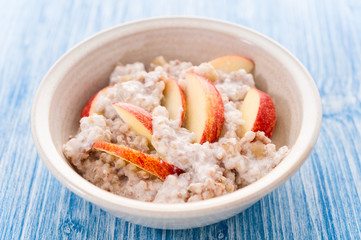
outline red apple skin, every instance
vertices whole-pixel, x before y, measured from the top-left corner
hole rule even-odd
[[[99,92],[97,93],[90,98],[87,103],[84,107],[81,113],[81,114],[80,118],[87,117],[90,115],[90,110],[92,106],[92,104],[94,100],[99,93]]]
[[[133,164],[142,169],[159,178],[164,181],[168,175],[178,174],[177,175],[184,173],[184,170],[181,169],[160,159],[155,157],[130,148],[125,146],[113,144],[106,142],[95,142],[91,148],[103,151],[115,156],[121,158],[126,161]]]
[[[148,112],[142,108],[132,104],[121,102],[120,102],[113,103],[114,108],[115,107],[121,108],[130,113],[147,129],[148,129],[151,134],[153,134],[152,125],[152,115]]]
[[[256,119],[251,131],[255,132],[259,131],[263,131],[268,138],[271,138],[275,126],[276,118],[276,114],[275,107],[271,98],[269,95],[257,89],[256,90],[258,91],[260,98],[260,104],[259,111],[258,111]]]
[[[247,94],[245,98],[244,102],[240,109],[242,113],[242,119],[246,122],[242,126],[242,130],[238,133],[241,138],[247,131],[259,132],[257,131],[263,131],[268,138],[271,138],[275,126],[276,118],[276,114],[275,107],[271,98],[269,95],[255,88],[251,88]],[[257,111],[255,113],[250,115],[250,112],[253,112],[255,110]]]
[[[183,111],[180,118],[180,126],[182,125],[184,118],[186,110],[186,102],[184,93],[182,89],[177,82],[173,79],[169,77],[165,82],[165,86],[164,93],[166,96],[166,91],[169,91],[169,85],[173,85],[176,86],[178,91],[181,103],[181,107],[183,108]],[[162,104],[167,107],[165,103]]]
[[[207,108],[207,115],[209,116],[205,125],[205,129],[201,139],[200,144],[207,142],[213,143],[213,142],[217,141],[222,129],[225,120],[224,113],[224,107],[222,99],[220,94],[212,82],[205,78],[200,75],[198,77],[202,78],[201,83],[208,92],[207,97],[208,106],[212,106]]]
[[[179,89],[180,95],[181,93],[181,98],[183,110],[180,121],[180,126],[182,125],[184,118],[186,110],[186,107],[185,96],[182,89],[181,88],[178,84],[177,82],[177,85]]]
[[[107,89],[114,86],[107,86],[99,91],[90,98],[82,110],[80,117],[81,118],[85,117],[89,117],[89,116],[96,111],[93,109],[93,105],[96,101],[96,100],[100,93],[104,92]]]
[[[224,107],[222,98],[216,87],[215,87],[213,83],[203,76],[193,72],[188,72],[186,78],[193,77],[198,79],[205,93],[206,99],[206,108],[207,112],[206,113],[207,117],[203,133],[199,142],[201,144],[202,144],[208,141],[210,143],[217,141],[222,129],[225,120],[224,113]],[[190,102],[187,100],[187,105]]]

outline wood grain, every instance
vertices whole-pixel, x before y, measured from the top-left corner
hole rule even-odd
[[[361,40],[361,2],[356,0],[285,1],[237,0],[221,1],[212,0],[186,1],[132,1],[128,0],[90,1],[0,0],[0,195],[0,239],[295,239],[361,239],[361,233]],[[132,224],[112,216],[80,198],[61,185],[48,171],[39,158],[32,142],[30,128],[30,115],[32,100],[43,76],[54,62],[67,50],[83,39],[103,29],[128,21],[142,18],[168,15],[184,15],[203,16],[226,20],[250,27],[273,38],[295,54],[311,73],[321,94],[323,106],[323,124],[318,143],[307,161],[290,180],[247,210],[227,220],[202,228],[168,231],[148,228]]]

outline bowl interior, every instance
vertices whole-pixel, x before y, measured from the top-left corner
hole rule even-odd
[[[252,59],[255,63],[254,75],[256,83],[256,87],[268,93],[275,102],[277,117],[276,125],[272,139],[278,148],[286,144],[291,148],[295,142],[301,128],[302,112],[301,97],[289,71],[282,61],[262,46],[247,40],[247,36],[242,38],[211,29],[201,29],[196,26],[184,27],[171,26],[173,27],[158,28],[136,32],[126,32],[122,29],[115,28],[101,35],[112,34],[113,38],[105,40],[100,35],[91,40],[93,49],[83,46],[86,50],[82,50],[80,45],[77,50],[83,54],[68,59],[67,69],[58,82],[50,105],[49,124],[53,140],[58,152],[62,155],[62,145],[68,140],[70,135],[75,135],[79,127],[79,118],[81,110],[89,98],[108,83],[109,75],[117,62],[132,63],[138,61],[142,62],[149,66],[150,61],[155,57],[161,55],[169,60],[176,59],[192,62],[196,65],[223,55],[242,55]]]

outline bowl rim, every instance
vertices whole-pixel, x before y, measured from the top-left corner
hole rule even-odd
[[[142,19],[121,24],[104,30],[82,41],[70,49],[54,63],[42,80],[33,102],[31,114],[31,129],[34,143],[41,159],[56,178],[73,192],[87,200],[92,202],[103,208],[134,215],[142,216],[146,215],[153,218],[178,218],[184,216],[195,216],[202,212],[211,210],[213,211],[243,206],[250,204],[272,191],[283,183],[295,173],[307,158],[316,142],[320,132],[322,116],[321,101],[315,84],[311,76],[301,62],[286,49],[274,40],[256,31],[238,24],[216,19],[201,17],[175,16],[177,17],[157,17]],[[192,28],[201,27],[207,30],[227,33],[233,36],[244,34],[253,39],[253,43],[262,44],[271,52],[277,52],[280,58],[287,62],[290,68],[290,72],[297,73],[296,82],[302,97],[303,106],[308,106],[303,111],[300,133],[286,158],[268,174],[250,185],[231,193],[211,199],[188,203],[150,203],[119,196],[101,189],[84,179],[67,163],[63,159],[57,151],[52,141],[49,124],[50,98],[61,78],[62,71],[94,49],[99,46],[99,42],[109,42],[122,34],[136,32],[141,29],[146,30],[164,28],[167,27],[183,27]]]

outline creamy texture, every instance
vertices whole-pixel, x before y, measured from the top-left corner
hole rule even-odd
[[[223,195],[234,191],[252,183],[270,172],[288,153],[288,148],[284,146],[277,150],[274,144],[261,132],[248,132],[241,138],[236,134],[243,122],[239,108],[248,90],[254,86],[253,76],[241,70],[228,74],[215,70],[209,63],[204,63],[198,66],[194,66],[190,63],[177,60],[166,62],[162,57],[158,57],[151,65],[147,73],[142,63],[138,63],[123,65],[117,65],[110,77],[110,87],[101,93],[94,104],[97,113],[81,119],[79,133],[68,141],[63,147],[63,152],[74,167],[84,178],[101,188],[119,195],[144,201],[171,203],[198,201]],[[207,142],[203,144],[193,143],[195,134],[179,126],[179,120],[170,120],[168,110],[160,104],[163,96],[164,80],[168,77],[175,79],[184,90],[185,86],[184,79],[186,71],[192,71],[212,79],[223,100],[225,112],[225,121],[219,140],[211,144]],[[160,158],[186,171],[181,176],[169,175],[164,182],[152,175],[123,160],[100,151],[91,150],[91,146],[96,141],[104,141],[127,146]],[[151,113],[153,117],[153,133],[150,146],[145,137],[138,135],[124,123],[113,108],[112,103],[120,101],[133,104],[143,108]]]

